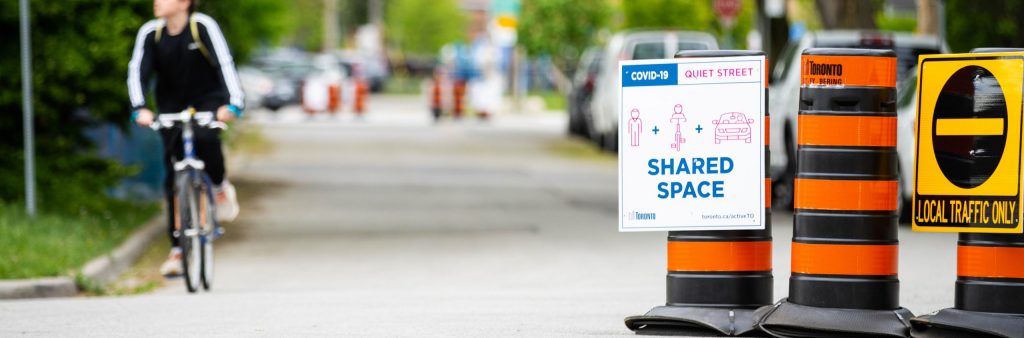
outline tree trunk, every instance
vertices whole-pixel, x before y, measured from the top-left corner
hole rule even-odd
[[[917,26],[915,30],[917,34],[932,35],[938,35],[938,25],[939,21],[936,0],[917,0],[918,11],[917,14]]]
[[[876,29],[875,15],[878,9],[878,2],[874,1],[860,0],[817,0],[816,3],[823,25],[825,29]]]

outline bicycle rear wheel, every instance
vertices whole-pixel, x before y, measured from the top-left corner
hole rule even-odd
[[[182,265],[186,287],[189,292],[193,293],[198,290],[201,277],[201,249],[199,227],[199,209],[198,205],[199,197],[197,188],[191,174],[179,174],[176,185],[178,197],[180,224],[178,231],[178,244],[182,252]]]

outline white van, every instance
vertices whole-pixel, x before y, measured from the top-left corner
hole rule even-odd
[[[677,52],[685,50],[706,50],[718,48],[715,38],[708,33],[679,31],[626,31],[613,35],[603,49],[600,68],[596,76],[594,96],[591,102],[591,115],[589,133],[592,139],[604,149],[615,151],[618,144],[618,119],[619,115],[617,103],[619,93],[618,89],[621,81],[618,71],[618,62],[623,60],[666,59],[673,58]]]

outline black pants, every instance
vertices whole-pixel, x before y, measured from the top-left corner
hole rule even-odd
[[[173,234],[176,215],[174,211],[175,190],[174,188],[175,174],[172,161],[183,159],[184,153],[181,128],[173,128],[171,129],[164,129],[160,131],[164,146],[165,182],[165,195],[167,204],[168,224],[168,234],[172,246],[178,246]],[[196,157],[204,162],[205,166],[204,170],[210,178],[213,184],[218,185],[223,182],[225,175],[225,167],[221,141],[219,137],[220,129],[193,128],[193,144]]]

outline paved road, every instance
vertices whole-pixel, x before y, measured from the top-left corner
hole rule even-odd
[[[622,323],[624,316],[640,314],[664,301],[665,233],[616,233],[616,172],[613,160],[566,156],[563,118],[557,115],[501,117],[488,124],[472,120],[432,125],[417,98],[375,97],[372,114],[364,119],[305,119],[297,112],[253,113],[252,120],[275,147],[269,155],[240,159],[231,170],[243,193],[243,214],[219,245],[217,281],[212,293],[188,295],[177,281],[151,294],[137,296],[0,302],[0,336],[20,335],[151,336],[191,335],[294,336],[316,335],[377,336],[568,336],[591,335],[632,336]],[[903,305],[921,313],[951,306],[955,266],[955,236],[903,233],[900,266]],[[775,213],[776,299],[786,294],[789,265],[790,215]]]

